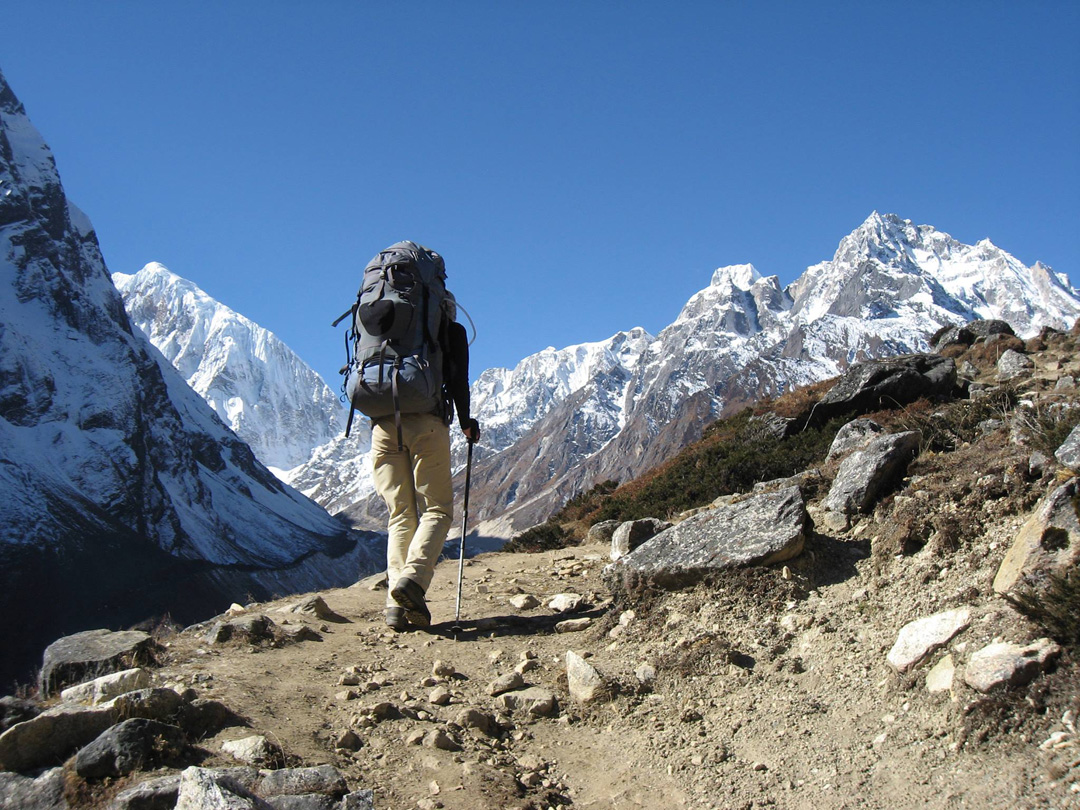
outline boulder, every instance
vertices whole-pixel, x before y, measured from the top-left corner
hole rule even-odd
[[[851,516],[870,511],[879,498],[898,478],[902,477],[913,458],[917,455],[921,438],[919,432],[909,431],[901,433],[884,435],[871,440],[865,448],[854,452],[842,462],[828,494],[822,504],[827,525],[841,531],[849,526]]]
[[[597,523],[590,527],[587,536],[588,543],[609,543],[615,530],[622,524],[617,520],[606,520]]]
[[[272,639],[275,623],[263,614],[254,614],[244,616],[225,622],[216,622],[206,634],[205,641],[212,644],[226,642],[235,639],[256,643]]]
[[[654,518],[645,518],[621,523],[611,536],[611,558],[614,562],[634,550],[659,533],[670,527],[671,523]]]
[[[528,610],[540,606],[540,601],[534,596],[530,594],[519,594],[510,598],[509,602],[515,609],[522,610]]]
[[[896,641],[887,656],[888,663],[899,673],[906,673],[923,661],[929,655],[946,644],[969,626],[971,618],[970,608],[961,608],[940,613],[908,623],[900,631]]]
[[[1030,373],[1035,367],[1034,362],[1027,356],[1013,349],[1008,349],[1002,353],[997,364],[997,379],[1001,381],[1012,380]]]
[[[321,596],[315,594],[307,597],[301,601],[286,608],[286,612],[290,612],[312,616],[321,620],[337,623],[349,623],[348,619],[332,610]]]
[[[140,668],[134,668],[103,676],[62,690],[61,699],[66,702],[78,702],[94,704],[102,703],[125,693],[150,687],[152,678],[147,670]]]
[[[14,810],[67,810],[71,807],[64,796],[65,778],[64,768],[55,767],[34,777],[23,776],[15,773],[0,772],[0,808]]]
[[[815,407],[811,416],[811,424],[822,424],[837,416],[862,413],[907,404],[923,397],[938,398],[951,395],[955,389],[957,376],[954,359],[936,355],[918,354],[865,362],[852,365],[839,381],[825,394]]]
[[[108,728],[123,718],[142,717],[158,720],[167,720],[179,713],[183,702],[178,694],[168,689],[147,689],[126,694],[98,706],[87,707],[76,704],[61,704],[9,729],[0,735],[0,769],[20,771],[49,766],[62,761],[73,751],[90,743]]]
[[[609,689],[604,679],[597,670],[588,663],[583,657],[572,651],[568,651],[565,657],[568,686],[571,697],[582,704],[587,704],[603,700],[609,696]]]
[[[339,797],[348,793],[348,788],[344,775],[336,768],[331,765],[322,765],[313,767],[291,768],[262,772],[262,777],[255,791],[261,796],[269,799],[276,796],[309,794],[314,793]]]
[[[1073,569],[1080,560],[1080,483],[1074,479],[1053,489],[1040,503],[1018,533],[1000,566],[993,582],[993,589],[1000,594],[1010,594],[1020,587],[1041,589],[1052,574],[1062,574]]]
[[[186,736],[182,730],[176,726],[143,718],[132,718],[109,728],[89,744],[80,750],[75,760],[75,771],[85,779],[98,779],[123,776],[137,770],[149,770],[160,765],[174,764],[190,750]]]
[[[39,688],[42,695],[48,697],[66,686],[108,673],[128,669],[150,658],[153,646],[151,635],[141,631],[113,631],[98,629],[78,633],[58,639],[46,648],[39,680]]]
[[[111,805],[109,810],[173,810],[176,806],[179,791],[180,775],[177,774],[143,782],[118,794]]]
[[[1070,432],[1070,433],[1055,453],[1055,457],[1060,464],[1074,471],[1080,472],[1080,424]]]
[[[709,574],[737,567],[770,564],[792,558],[801,552],[804,544],[807,515],[802,495],[796,486],[772,492],[753,495],[743,500],[697,514],[659,534],[647,543],[604,569],[604,578],[610,588],[618,589],[640,576],[663,587],[679,587],[693,584]]]
[[[966,324],[952,326],[939,331],[932,340],[932,347],[934,351],[939,352],[947,346],[953,344],[972,345],[977,339],[999,334],[1010,335],[1015,335],[1013,328],[1005,321],[993,319],[971,321]]]
[[[1062,652],[1061,647],[1049,639],[1043,638],[1025,646],[1003,642],[992,643],[973,654],[965,670],[964,679],[967,684],[978,691],[985,693],[997,687],[1023,685],[1034,679],[1039,673],[1048,669]]]
[[[884,428],[876,422],[867,418],[858,418],[842,426],[834,438],[827,457],[830,461],[845,455],[853,451],[865,448],[871,440],[883,432]]]
[[[190,766],[181,773],[175,810],[272,810],[272,806],[257,796],[232,777],[222,772]]]

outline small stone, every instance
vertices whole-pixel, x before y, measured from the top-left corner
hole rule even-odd
[[[573,593],[563,593],[555,596],[548,602],[547,607],[555,613],[575,612],[583,604],[583,596]]]
[[[934,651],[947,643],[970,625],[971,611],[967,607],[940,613],[909,623],[902,628],[893,647],[888,654],[887,659],[888,663],[901,673],[905,673],[918,664]]]
[[[557,703],[554,695],[548,690],[538,687],[531,687],[526,689],[508,692],[499,695],[494,701],[497,709],[507,713],[522,711],[535,716],[549,716],[557,712]]]
[[[582,617],[582,618],[567,620],[557,623],[555,628],[558,633],[562,633],[579,632],[588,629],[592,623],[592,619],[588,617]]]
[[[462,750],[462,746],[445,731],[441,729],[434,729],[424,736],[423,741],[424,746],[441,750],[454,752]]]
[[[448,705],[451,701],[451,694],[449,690],[441,686],[434,689],[430,694],[428,699],[433,705],[442,706]]]
[[[362,740],[353,730],[347,729],[336,738],[335,743],[335,748],[351,751],[358,751],[362,746]]]
[[[520,688],[524,686],[524,681],[521,674],[517,670],[501,676],[489,684],[488,689],[488,694],[494,697],[509,691]]]
[[[642,685],[647,687],[652,685],[656,681],[657,673],[655,667],[650,664],[644,663],[635,669],[635,676]]]
[[[583,657],[572,651],[568,651],[565,657],[569,691],[574,699],[584,704],[595,702],[608,696],[608,690],[604,680],[597,671]]]
[[[355,690],[351,689],[346,689],[335,694],[335,699],[342,702],[354,700],[359,697],[359,693]]]
[[[1049,639],[1043,638],[1025,646],[1002,642],[993,643],[973,654],[965,670],[964,679],[969,686],[983,693],[988,692],[997,687],[1008,685],[1015,686],[1029,682],[1042,671],[1046,670],[1061,653],[1061,647]]]
[[[436,660],[433,665],[432,669],[432,673],[435,677],[442,678],[448,678],[453,677],[456,673],[456,669],[452,664],[440,660]]]
[[[424,739],[426,732],[422,729],[415,729],[408,734],[405,738],[405,745],[421,745]]]
[[[281,760],[281,750],[264,736],[260,735],[253,735],[248,737],[237,740],[228,741],[222,744],[221,750],[239,761],[252,765],[265,765]]]
[[[926,679],[926,688],[931,693],[950,692],[953,687],[955,672],[955,666],[952,655],[945,655],[928,673]]]
[[[530,594],[521,594],[513,597],[509,600],[510,604],[516,609],[521,610],[528,610],[536,607],[540,605],[539,599]]]

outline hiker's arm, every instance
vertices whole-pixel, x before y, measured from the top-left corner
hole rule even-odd
[[[456,322],[450,322],[448,331],[449,352],[452,372],[449,376],[448,385],[462,431],[470,442],[477,442],[481,433],[478,422],[470,417],[469,362],[468,336],[464,326]]]

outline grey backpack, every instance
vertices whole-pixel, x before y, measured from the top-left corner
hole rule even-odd
[[[443,347],[445,324],[456,317],[454,298],[445,288],[446,271],[442,257],[434,251],[410,241],[402,241],[380,252],[366,265],[356,304],[334,322],[335,326],[351,314],[353,327],[346,336],[346,365],[341,369],[344,375],[343,390],[351,406],[346,435],[350,432],[353,415],[356,410],[373,419],[395,415],[399,448],[402,443],[400,414],[405,413],[434,413],[444,417],[449,413],[443,383]]]

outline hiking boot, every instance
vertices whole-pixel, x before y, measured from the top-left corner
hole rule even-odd
[[[400,632],[407,629],[409,623],[406,616],[404,607],[386,607],[385,616],[385,621],[388,626],[396,631]]]
[[[391,593],[393,599],[404,608],[406,618],[410,624],[420,627],[428,627],[431,622],[431,616],[424,597],[424,591],[417,583],[406,577],[402,577],[395,585]]]

